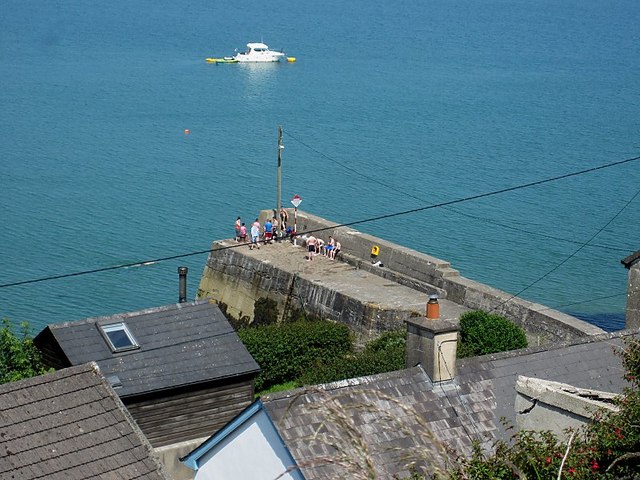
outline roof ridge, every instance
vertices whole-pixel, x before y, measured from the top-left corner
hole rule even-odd
[[[593,335],[563,342],[555,343],[550,345],[538,346],[533,346],[525,348],[503,352],[488,354],[472,357],[467,357],[457,360],[465,364],[468,361],[487,362],[504,359],[524,356],[543,352],[552,351],[579,345],[600,342],[608,342],[617,338],[631,337],[639,335],[638,330],[629,329],[612,332],[606,332],[601,334]]]
[[[96,323],[103,320],[120,319],[123,321],[130,318],[167,311],[178,310],[191,306],[210,305],[212,304],[205,300],[195,300],[190,302],[171,304],[143,309],[131,312],[120,312],[108,315],[104,315],[62,322],[58,322],[46,325],[47,327],[54,328],[60,328],[67,327],[71,325],[75,325]]]
[[[325,391],[336,391],[345,388],[366,385],[379,381],[390,380],[416,374],[424,376],[425,382],[432,384],[431,380],[421,366],[419,365],[413,367],[387,372],[357,377],[330,382],[314,385],[308,385],[284,391],[271,393],[265,395],[261,397],[264,402],[268,402],[293,397],[302,395],[308,392],[320,390]]]

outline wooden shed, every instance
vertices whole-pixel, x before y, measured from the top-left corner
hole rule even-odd
[[[127,313],[49,325],[36,336],[34,342],[43,353],[45,363],[57,369],[95,361],[152,445],[157,447],[208,436],[231,420],[253,402],[254,380],[260,369],[218,307],[207,302],[190,302]]]

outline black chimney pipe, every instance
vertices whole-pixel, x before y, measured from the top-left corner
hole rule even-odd
[[[179,279],[179,303],[185,303],[187,300],[187,279],[188,267],[178,267]]]

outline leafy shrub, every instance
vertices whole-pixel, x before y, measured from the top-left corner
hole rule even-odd
[[[41,355],[39,351],[35,346],[29,333],[29,327],[27,323],[20,324],[20,333],[15,333],[9,320],[5,318],[2,321],[2,328],[0,328],[0,384],[11,382],[47,373],[50,369],[46,368],[41,361]]]
[[[460,319],[460,338],[457,353],[458,358],[481,355],[523,348],[527,347],[527,339],[524,330],[517,325],[503,317],[478,310],[464,313]]]
[[[333,359],[330,361],[318,362],[300,378],[300,382],[307,385],[312,384],[326,383],[339,380],[387,372],[401,369],[405,367],[406,342],[406,334],[404,330],[385,332],[378,338],[368,343],[362,352]]]
[[[255,388],[259,391],[277,384],[295,380],[315,364],[319,362],[327,362],[331,359],[342,356],[352,351],[353,343],[349,329],[346,325],[325,321],[301,321],[292,323],[267,325],[240,329],[238,335],[250,353],[260,366],[262,371],[256,379]]]

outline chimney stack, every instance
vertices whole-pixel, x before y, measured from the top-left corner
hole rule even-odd
[[[184,267],[178,267],[179,279],[179,303],[185,303],[187,300],[187,278],[188,268],[183,266]]]
[[[420,364],[433,382],[439,382],[453,379],[455,375],[459,323],[458,319],[448,319],[440,316],[440,307],[437,295],[430,295],[425,317],[413,317],[406,321],[407,325],[407,340],[406,345],[407,351],[406,364],[407,368]]]
[[[625,325],[626,329],[640,329],[640,251],[637,251],[620,261],[628,270],[628,282],[627,299]]]

